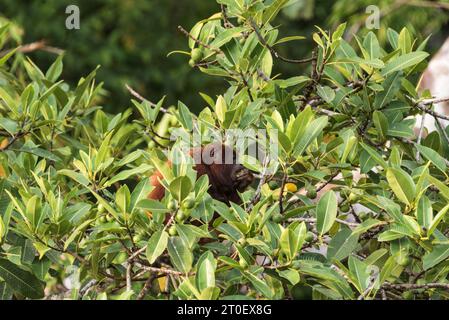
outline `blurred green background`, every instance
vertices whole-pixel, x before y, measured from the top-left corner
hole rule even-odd
[[[72,83],[88,73],[97,65],[102,65],[97,78],[104,82],[108,92],[103,106],[110,112],[118,112],[130,106],[130,96],[124,85],[128,83],[149,99],[156,101],[166,94],[170,104],[182,99],[192,110],[200,110],[204,104],[197,92],[203,92],[214,95],[222,91],[223,80],[202,74],[188,66],[188,57],[184,55],[166,56],[171,50],[187,50],[187,39],[177,31],[177,26],[181,25],[188,30],[199,20],[218,12],[220,7],[215,0],[68,0],[0,0],[0,14],[23,27],[22,44],[45,39],[48,44],[65,50],[63,79]],[[448,34],[449,1],[371,0],[297,0],[286,8],[274,24],[281,26],[281,35],[304,35],[309,39],[316,25],[326,28],[331,28],[346,20],[352,30],[363,33],[367,6],[374,4],[378,6],[382,17],[379,38],[385,40],[387,25],[399,31],[402,27],[407,26],[422,39],[431,34],[430,48],[432,52],[438,49]],[[278,49],[283,55],[293,58],[302,58],[310,55],[312,44],[310,40],[289,43]],[[65,29],[66,7],[72,4],[79,6],[81,15],[81,30],[69,30]],[[38,51],[29,55],[44,71],[55,58],[54,54]],[[278,62],[274,72],[286,75],[296,75],[302,71],[299,66]]]

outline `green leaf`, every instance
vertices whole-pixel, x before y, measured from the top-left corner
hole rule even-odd
[[[170,184],[169,189],[173,197],[180,202],[185,199],[192,190],[192,184],[190,178],[189,178],[185,176],[181,176],[173,180]]]
[[[415,145],[418,150],[427,160],[432,162],[436,167],[444,173],[447,169],[446,162],[444,158],[438,153],[432,149],[422,145],[416,144]]]
[[[165,231],[161,230],[154,233],[149,240],[147,245],[146,254],[148,260],[150,264],[153,264],[156,260],[164,251],[167,247],[168,241],[169,236],[168,235]]]
[[[337,199],[336,195],[334,191],[330,190],[323,195],[319,201],[317,205],[316,211],[317,223],[317,230],[321,236],[322,235],[325,234],[332,226],[336,219],[337,215]]]
[[[95,219],[91,219],[85,221],[81,224],[74,230],[70,233],[68,238],[67,239],[64,244],[64,249],[65,251],[68,247],[75,239],[77,237],[94,221],[95,221]]]
[[[331,88],[327,86],[318,86],[317,91],[318,94],[325,102],[330,103],[335,99],[335,91]]]
[[[10,57],[14,55],[19,48],[17,48],[10,50],[10,51],[0,58],[0,67],[4,65]]]
[[[348,257],[356,248],[358,244],[358,234],[353,232],[348,228],[342,228],[342,230],[335,235],[331,240],[328,247],[327,254],[328,261],[333,261],[331,259],[342,260]]]
[[[110,141],[113,134],[113,132],[112,132],[108,134],[103,141],[96,155],[95,160],[95,168],[97,169],[105,160],[107,154],[110,150]]]
[[[218,49],[230,41],[235,37],[240,36],[242,32],[246,30],[246,28],[244,27],[235,27],[219,33],[215,39],[208,45],[213,48]]]
[[[307,38],[303,36],[288,36],[290,37],[285,37],[278,40],[276,42],[274,45],[276,45],[292,41],[301,40],[303,40]]]
[[[392,61],[385,65],[382,71],[382,76],[386,77],[390,74],[399,71],[404,70],[410,67],[412,67],[418,64],[427,58],[430,55],[426,52],[418,51],[399,56]]]
[[[168,252],[172,262],[177,270],[186,274],[191,270],[193,261],[193,256],[191,251],[185,243],[180,237],[171,237],[168,242]]]
[[[290,0],[274,0],[268,8],[264,11],[262,20],[263,20],[264,25],[267,24],[277,16],[279,12],[289,1]]]
[[[206,289],[206,288],[215,287],[215,278],[216,262],[212,253],[213,252],[207,251],[200,259],[198,269],[196,276],[196,282],[198,290],[202,291]]]
[[[416,191],[416,187],[414,182],[410,175],[403,170],[398,168],[388,168],[386,176],[389,184],[391,188],[397,197],[405,204],[410,205],[413,201],[415,197]]]
[[[24,146],[17,151],[22,152],[30,153],[37,156],[50,160],[57,162],[61,162],[61,158],[60,158],[49,151],[44,149],[38,148],[34,148],[26,147]]]
[[[18,128],[18,124],[14,121],[8,118],[0,118],[0,128],[2,128],[5,130],[12,136],[16,133]],[[2,97],[3,99],[5,98],[3,97]]]
[[[384,90],[377,94],[376,94],[374,103],[373,105],[375,109],[380,109],[389,104],[399,91],[401,87],[401,80],[400,82],[401,72],[397,72],[387,77],[382,86]]]
[[[449,245],[436,245],[438,246],[434,246],[432,251],[428,253],[425,254],[423,258],[423,266],[424,270],[428,270],[449,257]]]
[[[224,122],[226,113],[228,109],[227,106],[225,99],[220,95],[217,99],[215,106],[215,112],[218,119],[222,124]]]
[[[302,155],[307,148],[318,136],[324,129],[327,125],[328,121],[328,116],[323,116],[309,123],[305,132],[298,140],[294,147],[294,156],[298,156]]]
[[[424,195],[420,199],[418,203],[417,212],[417,216],[418,222],[420,226],[428,230],[429,230],[431,224],[433,219],[433,209],[430,201],[428,197]]]
[[[252,273],[248,272],[244,272],[243,274],[245,278],[249,280],[256,290],[264,296],[269,299],[273,298],[274,294],[273,289],[268,286],[266,282],[258,277]]]
[[[57,81],[62,72],[63,66],[62,58],[63,60],[63,55],[59,55],[53,64],[51,65],[46,73],[46,77],[49,81],[53,82]]]
[[[116,193],[115,198],[115,203],[118,209],[123,213],[129,213],[128,208],[129,210],[130,197],[131,197],[129,189],[127,185],[124,185],[120,187]]]
[[[449,187],[447,186],[442,182],[430,175],[428,175],[428,179],[430,183],[431,183],[436,186],[439,190],[441,194],[447,200],[449,200]]]
[[[287,259],[292,260],[296,255],[299,251],[304,241],[306,234],[306,227],[304,223],[297,225],[291,224],[285,229],[283,231],[280,237],[280,247],[281,251],[285,253]]]
[[[283,270],[278,270],[278,274],[283,278],[288,280],[292,286],[296,284],[299,283],[300,279],[300,275],[298,271],[294,269],[287,269]]]
[[[137,205],[137,207],[142,209],[147,210],[153,213],[165,213],[169,211],[164,204],[159,201],[154,200],[150,199],[142,199]]]
[[[89,181],[83,174],[76,172],[72,170],[64,169],[60,170],[59,169],[58,173],[69,177],[70,178],[74,180],[80,184],[84,186],[88,186],[90,182]]]
[[[12,290],[26,297],[33,299],[40,299],[44,297],[44,288],[42,284],[36,276],[14,264],[6,259],[0,258],[0,276],[8,285]]]
[[[375,111],[373,114],[373,121],[378,132],[380,140],[384,141],[388,132],[388,121],[384,114],[383,113],[379,111]]]
[[[5,282],[0,282],[0,301],[7,300],[11,300],[13,296],[13,292]]]
[[[381,155],[379,155],[377,151],[371,147],[363,143],[360,143],[360,144],[365,151],[370,155],[371,159],[381,166],[382,166],[385,170],[388,166],[387,162],[383,159]]]
[[[446,214],[448,212],[449,208],[449,204],[448,204],[438,212],[438,213],[432,221],[429,227],[428,234],[428,236],[432,235],[435,230]]]
[[[369,283],[369,275],[367,272],[367,266],[366,264],[355,257],[354,256],[350,256],[348,262],[350,273],[355,285],[356,285],[358,291],[361,293],[368,287]]]
[[[183,127],[187,130],[190,131],[193,129],[193,123],[192,116],[189,109],[188,108],[185,104],[180,101],[179,100],[178,105],[179,116],[178,118]]]
[[[148,178],[146,178],[139,182],[139,183],[135,188],[132,193],[131,196],[129,208],[130,213],[132,213],[139,203],[142,200],[147,198],[153,188]]]
[[[127,179],[132,176],[142,174],[152,169],[151,165],[143,164],[133,169],[126,170],[122,171],[107,182],[104,186],[106,187],[110,186],[119,181],[121,181]]]

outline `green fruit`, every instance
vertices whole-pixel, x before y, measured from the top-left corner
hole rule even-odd
[[[345,199],[347,199],[350,193],[348,189],[342,189],[340,192],[341,197]]]
[[[106,223],[107,221],[106,216],[101,216],[99,220],[101,224],[102,223]]]
[[[290,166],[287,170],[287,175],[289,175],[290,176],[295,174],[295,170],[291,167]]]
[[[354,203],[357,199],[358,201],[358,195],[352,192],[351,192],[348,198],[348,200],[352,203]]]
[[[269,181],[268,185],[271,190],[275,190],[275,189],[279,188],[279,185],[277,181]]]
[[[369,216],[370,215],[366,212],[362,211],[363,212],[360,212],[356,215],[358,216],[360,220],[365,221]]]
[[[176,215],[176,221],[181,222],[183,222],[186,218],[186,216],[183,211],[178,211]]]
[[[148,149],[150,149],[150,150],[155,148],[156,147],[156,143],[154,141],[150,141],[148,144]]]
[[[296,284],[291,290],[291,296],[292,296],[294,300],[312,300],[312,297],[313,289],[309,286],[301,284]]]
[[[185,199],[184,200],[182,204],[182,207],[185,209],[193,209],[195,205],[195,199],[194,201],[193,197],[188,197]]]
[[[190,64],[188,65],[192,67],[192,68],[196,66],[196,64],[194,60],[192,59],[190,59],[188,63]]]
[[[311,199],[315,199],[317,196],[317,192],[316,188],[312,188],[308,190],[307,189],[307,193],[306,196]]]
[[[176,236],[177,234],[177,230],[175,225],[172,225],[169,229],[168,231],[170,236]]]
[[[134,235],[133,238],[133,242],[136,243],[137,243],[143,240],[143,235],[141,234],[136,234],[138,235]]]
[[[346,203],[340,206],[340,210],[343,212],[347,212],[351,209],[350,208],[349,204]]]
[[[310,242],[314,240],[315,237],[313,232],[309,231],[306,233],[305,240],[306,242]]]
[[[194,48],[191,52],[191,59],[196,63],[200,61],[203,57],[203,53],[202,49],[198,48]]]
[[[273,222],[277,223],[281,223],[284,219],[283,215],[279,213],[278,213],[274,215],[272,219],[273,221]]]
[[[97,207],[98,213],[100,214],[104,212],[105,210],[104,206],[101,204],[100,203]]]
[[[177,204],[175,200],[170,200],[167,205],[167,209],[171,211],[172,211],[176,210],[177,206]]]
[[[412,261],[410,257],[401,255],[398,260],[397,263],[402,266],[405,267],[409,265]]]
[[[178,121],[176,117],[175,116],[171,116],[169,121],[170,125],[174,126],[178,124]]]

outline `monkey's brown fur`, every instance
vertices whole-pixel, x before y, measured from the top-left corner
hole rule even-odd
[[[209,194],[215,199],[227,203],[232,202],[237,203],[241,202],[238,192],[243,192],[252,182],[254,178],[250,171],[238,163],[235,151],[230,147],[223,144],[210,144],[200,148],[195,148],[191,150],[190,154],[194,159],[196,164],[194,168],[197,172],[198,177],[208,175],[210,185],[209,190]],[[150,181],[154,188],[148,198],[155,200],[161,200],[165,194],[165,189],[161,183],[163,176],[158,170],[150,177]],[[225,159],[230,157],[231,155],[233,159]]]

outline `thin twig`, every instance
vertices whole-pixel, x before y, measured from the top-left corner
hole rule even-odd
[[[202,46],[210,50],[216,52],[214,53],[219,54],[223,53],[220,49],[214,48],[204,43],[198,39],[193,36],[181,26],[178,26],[178,30],[186,36],[194,41],[197,45]]]
[[[150,272],[157,273],[167,274],[168,275],[181,276],[184,274],[181,272],[166,268],[161,268],[146,266],[136,263],[135,265],[140,268]]]
[[[17,49],[17,52],[24,53],[29,53],[35,51],[44,51],[60,55],[64,53],[64,50],[55,47],[47,46],[45,41],[44,40],[40,40],[40,41],[33,42],[28,44],[22,45]],[[7,49],[9,50],[4,50],[0,52],[0,57],[2,57],[15,49]]]
[[[280,192],[279,201],[280,214],[283,214],[284,212],[283,204],[284,196],[284,191],[286,183],[287,177],[288,177],[286,173],[284,173],[283,176],[281,183],[281,188]]]
[[[421,119],[421,123],[419,131],[417,140],[417,144],[420,145],[421,143],[424,127],[424,123],[426,115],[426,113],[424,110],[422,113]],[[416,155],[416,160],[419,164],[420,160],[420,154],[419,150],[417,150]]]
[[[449,120],[449,116],[444,115],[434,111],[429,108],[428,106],[445,102],[449,102],[449,98],[441,98],[427,99],[420,102],[418,102],[415,100],[411,98],[415,105],[414,106],[420,110],[435,117],[445,120]]]
[[[405,290],[413,290],[426,289],[424,290],[433,289],[440,289],[449,290],[449,284],[447,283],[434,283],[418,284],[406,283],[402,284],[398,284],[384,283],[381,287],[386,289]]]
[[[449,143],[449,138],[448,134],[447,134],[445,129],[439,118],[435,117],[434,118],[438,128],[442,131],[444,137],[447,143],[448,145]]]
[[[156,277],[155,275],[151,275],[146,281],[142,289],[136,299],[139,300],[143,300],[148,292],[150,288],[152,283]]]
[[[257,188],[253,198],[245,211],[250,212],[256,204],[257,204],[261,197],[262,186],[265,184],[267,177],[268,157],[265,157],[264,161],[263,162],[263,169],[262,171],[260,180]]]
[[[132,270],[133,264],[132,262],[128,262],[127,264],[126,275],[126,285],[127,291],[131,291],[132,289]]]
[[[258,39],[261,44],[269,50],[274,57],[281,60],[285,62],[299,64],[309,63],[309,62],[313,61],[313,57],[309,58],[301,59],[292,59],[286,58],[282,56],[272,47],[268,44],[260,32],[259,28],[258,27],[255,22],[251,19],[249,19],[249,22]]]
[[[127,84],[125,84],[125,88],[129,91],[132,96],[136,97],[140,101],[149,103],[152,107],[156,107],[157,105],[149,100],[145,98],[132,88]],[[170,114],[172,113],[168,110],[162,107],[160,109],[163,113],[167,113]]]

